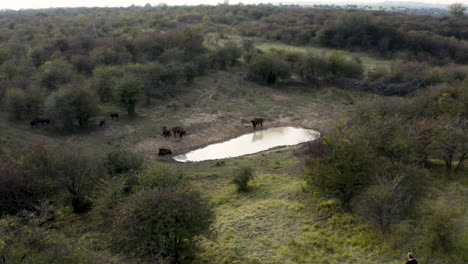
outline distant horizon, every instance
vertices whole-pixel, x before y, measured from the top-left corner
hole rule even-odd
[[[26,9],[68,8],[89,7],[128,7],[133,5],[142,6],[149,4],[153,6],[164,4],[171,6],[196,5],[213,5],[222,4],[225,0],[173,0],[165,1],[159,0],[155,1],[147,0],[106,0],[102,1],[90,0],[19,0],[15,1],[10,1],[6,3],[0,3],[0,10],[11,9],[15,10]],[[360,0],[353,1],[347,0],[298,0],[300,1],[287,0],[283,1],[279,0],[268,1],[256,0],[232,0],[228,3],[235,5],[240,3],[248,5],[251,4],[281,4],[290,5],[295,4],[302,5],[325,4],[335,4],[339,5],[354,4],[360,5],[365,4],[371,4],[388,3],[405,5],[403,4],[422,4],[440,6],[446,6],[453,3],[461,3],[465,5],[468,4],[467,0],[460,1],[446,0]]]

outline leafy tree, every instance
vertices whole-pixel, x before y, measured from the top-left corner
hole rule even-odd
[[[238,63],[238,59],[240,58],[242,54],[242,50],[236,44],[232,42],[228,42],[223,46],[218,48],[214,51],[212,55],[212,59],[214,66],[218,68],[223,70],[228,66],[232,66]]]
[[[429,259],[433,260],[440,263],[447,260],[453,263],[464,263],[468,258],[466,239],[468,232],[466,228],[466,220],[463,216],[464,200],[453,195],[449,189],[449,195],[445,194],[437,198],[425,201],[418,209],[421,217],[418,222],[418,226],[415,229],[418,235],[414,243],[419,245],[423,254],[427,255]]]
[[[54,120],[57,127],[64,130],[74,130],[76,126],[75,124],[82,128],[88,127],[90,118],[96,115],[98,111],[96,98],[90,91],[84,88],[71,88],[67,89],[63,88],[52,93],[47,99],[45,103],[45,111],[50,118]]]
[[[424,182],[423,180],[421,169],[417,167],[398,165],[372,176],[374,182],[370,185],[359,195],[357,205],[357,212],[370,222],[379,227],[382,232],[389,232],[392,225],[400,222],[407,214],[410,209],[413,205],[413,201],[419,196],[419,186]]]
[[[5,162],[0,162],[0,214],[10,213],[14,214],[22,210],[34,210],[42,201],[52,200],[56,199],[62,186],[60,179],[62,178],[64,169],[59,152],[44,144],[37,144],[30,146],[21,152],[20,158]]]
[[[96,115],[98,111],[97,105],[97,101],[94,94],[87,89],[83,88],[75,88],[71,90],[71,96],[73,100],[72,105],[74,108],[75,113],[75,117],[78,121],[78,125],[82,128],[88,127],[89,121],[92,117]]]
[[[96,184],[101,173],[100,173],[102,166],[100,160],[93,157],[91,153],[87,153],[76,148],[74,151],[67,152],[63,151],[64,162],[67,170],[62,177],[64,177],[64,183],[71,197],[71,203],[75,213],[81,213],[91,209],[91,203],[90,196],[95,189]]]
[[[253,78],[254,79],[267,84],[273,85],[284,79],[288,78],[290,75],[290,65],[284,60],[273,55],[266,54],[264,55],[257,55],[252,61],[250,65],[250,73]]]
[[[133,76],[129,76],[121,79],[116,83],[116,87],[114,93],[115,99],[118,104],[126,109],[129,115],[134,115],[136,105],[141,98],[144,87],[142,81]]]
[[[429,149],[431,149],[434,154],[443,159],[447,168],[451,170],[452,166],[453,160],[458,160],[459,162],[456,168],[458,170],[462,165],[468,154],[468,124],[465,118],[461,118],[457,117],[453,118],[443,116],[438,122],[434,130]]]
[[[96,92],[102,102],[107,102],[112,101],[113,92],[113,88],[115,85],[118,79],[122,77],[123,73],[123,69],[117,67],[105,66],[97,66],[93,71],[93,75],[94,77],[92,83],[92,87]]]
[[[459,17],[463,17],[466,10],[466,8],[462,5],[464,4],[458,3],[454,3],[448,6],[448,12],[450,16]]]
[[[46,60],[47,59],[45,50],[43,48],[39,47],[32,49],[30,56],[32,62],[35,67],[40,67]]]
[[[313,159],[309,165],[306,180],[308,184],[319,192],[326,196],[331,196],[338,199],[341,203],[342,208],[346,211],[351,211],[351,202],[353,198],[369,184],[374,160],[369,157],[368,151],[363,145],[352,143],[345,139],[341,139],[336,143],[328,138],[324,138],[323,143],[331,149],[331,155],[325,157]]]
[[[10,119],[15,120],[21,120],[25,118],[27,114],[27,95],[22,89],[16,88],[11,88],[6,91],[4,100],[5,104],[5,109],[8,114]]]
[[[177,263],[185,260],[198,236],[206,234],[214,220],[214,213],[209,204],[198,192],[188,189],[164,189],[143,190],[129,197],[122,206],[120,212],[115,219],[113,227],[112,240],[115,249],[132,257],[145,259],[153,263],[164,260],[168,260],[172,263]]]
[[[20,72],[18,68],[18,65],[16,65],[11,62],[5,62],[2,66],[1,64],[0,81],[1,79],[6,80],[11,80],[17,76]]]
[[[0,190],[0,214],[5,213],[15,213],[22,210],[39,210],[44,203],[63,201],[70,201],[73,207],[75,212],[81,212],[89,208],[89,195],[93,192],[95,184],[99,175],[101,165],[99,159],[97,159],[79,149],[69,146],[63,149],[57,146],[44,144],[35,144],[28,147],[20,152],[20,156],[10,161],[0,163],[0,181],[1,185]]]
[[[65,84],[69,82],[73,79],[73,70],[71,65],[65,61],[61,61],[57,60],[58,61],[48,61],[43,64],[39,69],[37,73],[37,77],[41,85],[42,86],[51,89],[57,89],[61,84]]]
[[[362,64],[359,60],[355,59],[346,58],[341,51],[333,51],[328,54],[327,60],[328,58],[328,69],[332,76],[337,77],[343,77],[354,78],[361,79],[363,72],[363,68]]]

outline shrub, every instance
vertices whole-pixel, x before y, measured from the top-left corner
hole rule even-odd
[[[214,213],[209,204],[198,192],[188,189],[153,189],[151,190],[143,190],[129,197],[124,203],[114,222],[112,236],[112,240],[114,249],[134,258],[141,258],[154,263],[163,260],[168,260],[172,263],[177,263],[187,258],[198,236],[206,234],[214,220]]]
[[[216,68],[223,69],[225,69],[227,65],[228,66],[232,66],[237,64],[238,63],[238,59],[240,58],[242,54],[242,50],[238,47],[236,43],[232,42],[227,42],[224,46],[220,47],[215,51],[213,52],[212,57],[212,62]]]
[[[359,79],[362,77],[363,71],[363,67],[361,61],[355,58],[349,58],[344,56],[342,52],[338,51],[332,51],[327,55],[328,63],[328,69],[331,75],[335,77],[343,77]]]
[[[47,61],[40,67],[37,73],[37,77],[41,85],[42,86],[51,89],[56,89],[61,85],[67,83],[71,81],[73,77],[73,70],[72,66],[68,63],[64,61]]]
[[[134,115],[136,105],[141,98],[143,92],[144,86],[141,80],[137,79],[138,78],[132,76],[128,76],[121,79],[116,83],[116,87],[114,93],[114,97],[117,103],[121,106],[126,109],[129,115]]]
[[[239,192],[245,192],[249,190],[248,185],[249,182],[254,179],[254,176],[252,168],[248,167],[243,167],[234,172],[234,177],[232,183],[236,185]]]
[[[112,219],[116,213],[118,206],[124,199],[127,194],[126,190],[128,185],[126,179],[122,177],[115,177],[108,179],[100,179],[96,181],[95,191],[92,196],[93,200],[93,208],[91,212],[92,217],[96,224],[101,228],[106,230],[110,228]]]
[[[123,75],[122,69],[116,67],[106,66],[98,66],[93,71],[93,76],[94,76],[93,80],[92,87],[99,97],[102,102],[108,102],[112,100],[112,92],[113,87],[118,79]]]
[[[381,231],[388,232],[393,224],[399,223],[405,217],[412,206],[414,201],[420,194],[419,188],[423,183],[421,168],[405,166],[390,168],[383,172],[374,176],[373,183],[360,194],[357,204],[357,212],[362,215],[365,219],[379,227]]]
[[[290,66],[287,62],[282,59],[278,57],[273,55],[266,54],[264,55],[258,55],[254,58],[250,64],[250,74],[253,79],[266,84],[270,85],[274,85],[282,80],[287,79],[290,75]]]
[[[308,171],[306,175],[306,180],[309,185],[324,196],[330,196],[336,198],[340,201],[342,208],[346,211],[351,211],[351,202],[354,197],[358,193],[368,185],[370,180],[370,173],[373,168],[373,164],[374,160],[369,156],[368,149],[363,144],[353,143],[347,140],[342,139],[337,142],[325,137],[324,143],[332,149],[332,153],[330,156],[313,159],[308,166]]]
[[[75,129],[77,124],[80,128],[84,128],[88,127],[89,120],[98,113],[97,101],[94,95],[86,89],[82,88],[77,88],[65,89],[63,88],[57,91],[56,91],[49,96],[45,103],[45,111],[48,116],[55,121],[56,127],[62,130],[70,131]]]
[[[82,212],[90,208],[89,195],[93,192],[95,184],[100,173],[101,164],[97,158],[76,149],[72,146],[67,146],[63,149],[53,145],[39,144],[29,146],[21,151],[18,157],[8,162],[4,162],[0,163],[0,213],[9,213],[13,214],[23,210],[36,210],[40,204],[46,201],[52,201],[71,202],[75,212]]]
[[[8,216],[0,219],[0,256],[1,263],[29,263],[34,264],[45,263],[54,264],[65,263],[72,264],[87,263],[91,264],[116,263],[123,263],[119,258],[105,253],[90,249],[83,238],[79,240],[68,237],[63,233],[54,228],[51,228],[43,218],[36,217],[31,214],[18,217]]]
[[[143,189],[162,188],[169,188],[182,187],[186,185],[187,181],[183,173],[179,170],[174,169],[166,165],[158,164],[159,165],[154,165],[147,168],[143,172],[138,175],[138,181],[139,187]]]
[[[5,104],[5,109],[8,114],[9,118],[12,120],[21,120],[25,118],[27,113],[27,95],[22,89],[16,88],[11,88],[6,91],[4,100]]]
[[[140,155],[129,151],[119,150],[115,150],[107,153],[106,157],[104,161],[104,166],[107,170],[108,174],[113,175],[121,174],[131,172],[135,172],[140,170],[143,164],[143,157]]]

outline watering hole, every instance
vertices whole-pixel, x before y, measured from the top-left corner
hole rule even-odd
[[[223,142],[209,145],[203,148],[191,151],[185,154],[175,156],[174,159],[179,162],[195,162],[231,158],[256,153],[280,146],[290,146],[314,140],[320,137],[320,133],[314,130],[292,127],[277,127],[263,130],[259,130],[255,132],[243,135],[239,137]]]

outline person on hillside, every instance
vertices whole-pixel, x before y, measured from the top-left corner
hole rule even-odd
[[[408,260],[406,263],[407,264],[416,264],[418,263],[416,259],[414,259],[414,254],[412,252],[408,252],[407,256]]]

